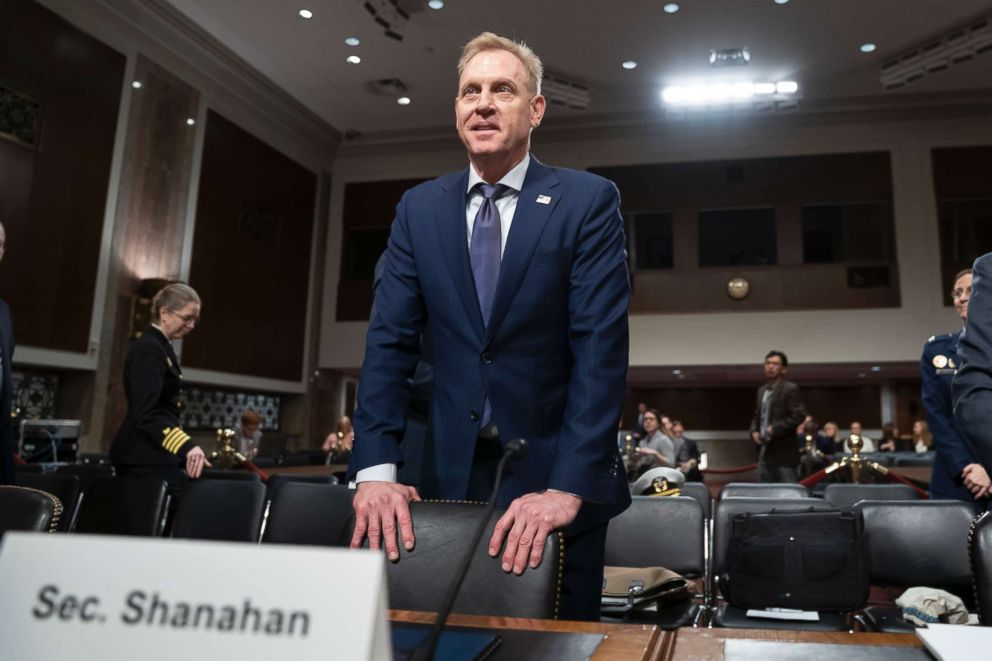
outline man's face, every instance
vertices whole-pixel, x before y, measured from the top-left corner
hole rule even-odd
[[[675,437],[680,438],[684,435],[684,427],[681,423],[673,425],[672,430]]]
[[[644,414],[642,424],[646,434],[650,435],[659,429],[659,421],[654,413],[649,412]]]
[[[973,276],[969,273],[962,276],[955,282],[952,292],[953,303],[956,310],[963,323],[967,321],[967,308],[972,289]],[[0,252],[1,257],[3,252]]]
[[[766,379],[771,380],[779,378],[784,373],[785,369],[781,356],[773,355],[766,358],[764,362],[764,374]]]
[[[851,434],[860,436],[862,433],[862,428],[861,424],[857,422],[853,422],[851,425]]]
[[[467,63],[459,80],[459,90],[455,105],[457,130],[471,157],[504,156],[512,160],[522,159],[528,150],[530,130],[539,125],[545,109],[544,96],[532,96],[528,88],[529,75],[523,64],[515,55],[503,50],[486,50],[477,54]]]
[[[647,411],[647,407],[645,403],[639,403],[638,406],[638,412],[642,414],[646,412]]]

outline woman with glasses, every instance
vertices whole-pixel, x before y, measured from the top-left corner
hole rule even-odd
[[[127,404],[126,416],[112,443],[110,454],[118,476],[150,476],[165,480],[171,497],[170,511],[174,512],[183,486],[188,478],[196,479],[209,464],[203,451],[180,426],[182,372],[171,342],[184,337],[193,330],[199,318],[201,302],[197,293],[188,285],[175,283],[166,286],[157,293],[152,302],[152,321],[128,352],[124,366],[124,387]]]
[[[973,504],[978,512],[986,510],[987,496],[977,500],[965,485],[965,478],[974,472],[988,479],[971,443],[961,430],[954,417],[951,390],[952,379],[959,365],[957,350],[961,329],[956,332],[933,336],[926,342],[921,359],[922,401],[932,439],[932,447],[935,452],[930,487],[931,499],[957,499]],[[951,294],[955,309],[962,323],[966,322],[973,278],[971,269],[966,269],[956,274]]]

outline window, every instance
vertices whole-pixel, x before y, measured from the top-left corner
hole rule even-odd
[[[873,263],[894,261],[894,226],[891,204],[887,202],[869,203],[814,205],[802,207],[803,263]]]
[[[775,209],[723,209],[699,212],[699,267],[712,267],[773,265],[777,262]]]
[[[672,269],[673,263],[672,214],[663,211],[625,214],[625,224],[630,234],[629,240],[631,256],[636,270]]]

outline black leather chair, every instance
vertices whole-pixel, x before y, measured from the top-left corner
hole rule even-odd
[[[263,528],[262,543],[274,543],[342,547],[348,546],[349,540],[344,538],[344,532],[353,514],[352,500],[354,492],[346,487],[324,483],[283,481],[275,491],[270,487],[271,500]]]
[[[63,511],[61,502],[52,494],[32,488],[12,485],[0,485],[0,537],[8,531],[56,532]]]
[[[337,484],[336,480],[330,475],[314,475],[285,473],[283,474],[274,474],[270,476],[266,483],[268,494],[270,499],[274,498],[280,487],[288,483],[306,483],[324,485],[332,485]]]
[[[897,456],[894,463],[895,467],[921,467],[932,466],[934,457],[932,454],[928,454],[920,456]]]
[[[57,532],[67,532],[72,530],[78,510],[80,494],[80,481],[79,476],[54,473],[17,473],[15,479],[18,486],[28,487],[49,493],[57,497],[63,505],[63,512],[58,525]]]
[[[981,624],[985,626],[992,626],[992,513],[987,512],[974,519],[969,541],[970,558],[976,599],[976,604]]]
[[[712,496],[708,487],[703,482],[685,482],[681,488],[681,495],[690,497],[697,501],[701,507],[703,511],[704,518],[710,519],[712,514]]]
[[[265,488],[260,481],[198,479],[192,481],[185,487],[176,514],[171,536],[177,538],[206,539],[204,540],[258,542],[265,501]]]
[[[166,481],[150,477],[106,477],[92,480],[81,501],[75,529],[77,533],[156,537],[162,536],[168,502]]]
[[[605,564],[610,566],[631,567],[664,567],[690,578],[698,579],[705,577],[705,520],[702,509],[696,500],[687,496],[671,497],[634,496],[631,507],[610,521],[606,541]],[[631,611],[624,619],[642,621],[646,620],[667,630],[694,624],[700,607],[690,599],[681,603],[660,608],[656,611]]]
[[[973,603],[971,573],[968,554],[968,537],[974,511],[969,504],[954,500],[919,500],[915,501],[862,501],[854,507],[863,513],[866,542],[872,585],[900,588],[926,586],[945,590],[957,596],[969,605]],[[869,606],[863,610],[867,624],[874,630],[891,633],[913,632],[916,626],[902,618],[901,611],[894,606]]]
[[[256,473],[245,469],[222,469],[210,468],[203,471],[200,479],[218,479],[253,482],[261,482],[260,476]]]
[[[729,483],[724,486],[719,495],[719,501],[732,497],[761,498],[803,498],[809,496],[809,490],[804,486],[797,483]]]
[[[918,500],[919,496],[913,488],[904,484],[870,484],[836,483],[827,485],[823,498],[835,508],[842,509],[852,508],[860,500]]]
[[[436,611],[440,609],[454,572],[466,552],[477,525],[486,510],[483,504],[459,502],[426,502],[410,503],[416,538],[415,549],[408,551],[399,543],[400,561],[386,563],[389,608],[405,610]],[[488,555],[488,538],[492,527],[505,510],[497,508],[478,547],[474,550],[473,561],[452,611],[458,613],[511,617],[551,619],[557,617],[557,607],[560,598],[562,537],[559,532],[548,536],[541,565],[536,569],[528,568],[519,576],[501,571],[500,556],[493,558]],[[354,526],[353,518],[344,531],[345,539],[350,539]]]
[[[107,464],[70,464],[58,467],[57,473],[64,474],[75,475],[79,477],[80,481],[80,486],[82,493],[86,493],[91,483],[96,479],[114,477],[115,473],[114,466]]]
[[[729,544],[732,534],[732,523],[734,515],[746,513],[765,513],[773,510],[792,511],[807,509],[828,510],[833,508],[823,500],[814,498],[784,498],[780,497],[758,498],[732,497],[719,500],[716,505],[713,522],[713,549],[711,557],[711,575],[714,579],[713,598],[715,603],[719,579],[725,568]],[[720,627],[828,631],[840,631],[848,629],[846,614],[820,611],[820,620],[816,622],[790,621],[747,617],[745,610],[723,603],[716,609],[713,624]]]

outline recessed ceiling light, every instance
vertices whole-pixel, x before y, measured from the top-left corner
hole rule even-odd
[[[359,56],[355,55],[351,55],[346,58],[346,62],[350,63],[351,64],[357,64],[361,63],[361,59]]]
[[[781,81],[776,84],[776,91],[780,94],[795,94],[798,90],[798,84],[794,81]]]
[[[638,65],[637,61],[630,60],[622,62],[621,67],[627,70],[631,70],[635,69]]]
[[[444,8],[445,4],[443,0],[429,0],[427,4],[430,9],[439,10]]]
[[[360,39],[356,37],[350,36],[345,39],[346,45],[353,47],[360,45]]]
[[[140,89],[142,87],[142,83],[140,81],[136,80],[132,82],[132,88],[136,89]]]
[[[312,11],[308,9],[301,9],[297,12],[299,16],[304,19],[311,19],[314,15]]]
[[[663,11],[666,13],[672,14],[679,11],[680,7],[677,3],[668,3],[663,6]]]
[[[881,367],[877,365],[871,367],[871,371],[874,372],[879,372],[881,371]]]
[[[784,5],[788,3],[790,1],[788,0],[774,0],[775,4],[782,5]]]
[[[860,46],[860,51],[863,53],[870,53],[876,50],[876,45],[873,43],[865,43]]]
[[[682,374],[682,370],[680,369],[673,369],[672,372],[674,375],[678,375]]]
[[[411,103],[411,99],[408,97],[404,96],[397,99],[397,103],[400,105],[408,105]]]
[[[195,120],[192,118],[187,118],[186,123],[188,126],[192,126],[195,124]]]

